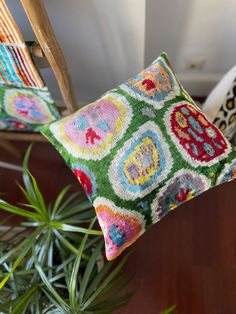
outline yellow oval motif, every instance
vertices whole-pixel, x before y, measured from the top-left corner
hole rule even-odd
[[[181,128],[186,128],[188,125],[187,119],[179,112],[176,112],[175,117],[177,122]]]
[[[159,166],[159,156],[158,152],[154,143],[150,137],[146,137],[142,139],[140,144],[135,147],[133,152],[129,156],[125,162],[123,169],[128,181],[131,185],[143,185],[148,182],[157,171]]]

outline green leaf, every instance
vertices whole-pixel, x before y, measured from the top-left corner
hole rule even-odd
[[[28,148],[25,154],[25,156],[23,162],[23,178],[24,184],[26,188],[27,191],[34,200],[36,197],[34,193],[34,191],[29,175],[28,167],[29,159],[32,148],[33,145],[31,144]]]
[[[63,262],[59,265],[58,266],[57,265],[56,272],[62,271],[61,270],[64,268],[76,258],[76,255],[69,255],[71,256],[67,259],[63,260]],[[89,261],[89,256],[88,259]]]
[[[43,227],[26,239],[26,241],[24,241],[24,245],[19,255],[11,268],[10,272],[8,274],[0,283],[0,289],[2,289],[11,276],[22,261],[29,251],[31,247],[32,242],[34,241],[36,237],[40,234],[43,229]],[[1,260],[0,262],[1,264]]]
[[[19,299],[18,297],[10,301],[6,301],[4,304],[0,304],[0,311],[4,313],[9,313],[10,309],[11,308],[20,301],[20,297]]]
[[[52,277],[49,279],[48,279],[50,283],[54,283],[62,278],[66,277],[65,276],[65,274],[63,273],[61,273],[57,275],[53,277]]]
[[[37,290],[35,298],[35,307],[32,311],[32,308],[31,311],[32,313],[34,309],[34,313],[35,312],[34,314],[42,314],[44,313],[43,310],[42,306],[43,307],[41,300],[42,300],[42,292],[41,290]]]
[[[17,314],[21,313],[23,314],[26,310],[38,287],[36,284],[35,286],[34,286],[23,295],[25,296],[21,296],[20,300],[19,301],[16,306],[15,306],[11,312],[11,314]]]
[[[40,208],[42,207],[38,206],[38,202],[34,200],[36,199],[34,198],[32,198],[30,194],[19,184],[18,185],[19,187],[27,200],[28,200],[29,204],[21,204],[23,205],[30,208],[34,209],[39,215],[45,218],[46,217],[44,211]]]
[[[49,247],[51,243],[51,239],[52,233],[51,229],[48,229],[47,231],[41,239],[41,241],[39,247],[38,261],[40,262],[41,266],[43,266],[47,260],[46,261],[49,251]],[[50,267],[51,267],[51,265],[47,265]]]
[[[81,304],[84,300],[85,291],[86,291],[90,278],[92,272],[96,264],[98,255],[99,255],[103,246],[103,241],[99,241],[101,242],[99,243],[91,256],[86,268],[84,275],[81,282],[80,287],[79,300]]]
[[[91,221],[96,215],[94,209],[90,210],[87,210],[82,212],[78,214],[68,218],[63,221],[64,223],[68,224],[72,224],[76,222],[77,223],[82,223]]]
[[[74,264],[72,271],[72,272],[69,285],[69,292],[70,304],[73,310],[76,311],[77,305],[77,292],[78,274],[82,257],[82,254],[88,235],[85,235],[83,239],[79,249],[79,253],[76,258]]]
[[[54,311],[56,312],[52,311],[54,312],[49,311],[45,312],[48,314],[50,313],[59,314],[68,314],[69,312],[67,308],[67,307],[61,305],[60,300],[58,301],[56,297],[56,299],[51,296],[47,291],[46,289],[43,289],[43,291],[48,298],[52,303],[53,304],[55,305],[57,309]],[[58,308],[61,311],[59,312],[58,313]]]
[[[127,278],[125,273],[120,273],[122,274],[118,274],[115,278],[103,291],[102,295],[100,296],[99,297],[97,301],[93,302],[93,307],[95,306],[99,306],[100,303],[108,302],[114,302],[116,299],[113,297],[119,296],[122,291],[124,292],[131,280],[131,278]],[[133,291],[132,294],[134,293]]]
[[[23,221],[25,222],[21,222],[21,226],[26,227],[34,227],[32,228],[39,227],[45,225],[45,222],[41,221],[42,222],[31,222]]]
[[[121,270],[124,266],[128,258],[128,254],[127,256],[125,256],[119,264],[109,275],[101,284],[91,296],[84,302],[82,306],[82,310],[84,310],[100,295],[106,287],[115,277]]]
[[[70,303],[73,310],[76,311],[77,305],[77,297],[76,293],[77,293],[78,274],[82,257],[82,252],[83,254],[84,247],[88,238],[88,234],[86,234],[83,239],[79,248],[79,253],[74,263],[70,280],[69,287],[69,293]],[[96,217],[91,223],[89,227],[92,228],[96,220]]]
[[[76,249],[70,242],[65,239],[65,237],[64,237],[56,230],[54,230],[54,233],[58,239],[58,240],[62,242],[67,249],[68,249],[73,253],[77,255],[81,254],[80,253],[79,250]],[[87,260],[88,259],[90,258],[87,255],[83,254],[82,253],[82,257]]]
[[[63,189],[59,194],[56,199],[56,201],[54,203],[52,211],[52,218],[54,218],[56,213],[60,208],[58,207],[60,206],[63,199],[70,188],[69,184],[68,186],[67,186],[64,188]]]
[[[23,179],[24,183],[27,193],[25,193],[23,189],[22,191],[26,197],[33,206],[38,209],[37,211],[41,212],[44,217],[48,217],[48,214],[46,206],[44,200],[40,191],[37,183],[33,175],[29,172],[28,168],[29,158],[32,149],[32,145],[30,145],[26,152],[23,163]]]
[[[78,201],[70,206],[66,208],[66,210],[63,214],[63,219],[64,219],[78,213],[79,211],[83,211],[91,208],[92,206],[92,205],[89,200],[85,200],[83,201]]]
[[[87,313],[89,311],[91,311],[91,313],[110,313],[119,308],[126,305],[130,300],[133,295],[133,292],[129,292],[131,293],[126,293],[126,294],[113,299],[110,299],[106,301],[100,303],[95,306],[92,306],[87,309]]]
[[[93,239],[90,239],[90,241],[86,243],[85,247],[85,251],[86,250],[94,246],[94,245],[98,245],[96,243],[100,241],[101,240],[101,236],[97,237],[93,237]]]
[[[29,174],[31,179],[33,183],[34,192],[36,196],[36,199],[38,203],[38,208],[41,209],[44,214],[45,217],[48,217],[48,212],[42,195],[40,191],[36,180],[32,174],[30,172]]]
[[[39,221],[41,218],[38,214],[34,213],[32,213],[23,209],[19,208],[8,203],[0,199],[0,209],[2,209],[6,211],[10,212],[17,215],[25,217],[30,219]]]
[[[88,229],[74,226],[66,224],[62,223],[64,222],[51,221],[49,225],[54,228],[59,230],[71,232],[78,232],[90,235],[103,235],[102,231]]]
[[[24,248],[23,249],[13,265],[10,272],[9,273],[0,283],[0,289],[2,289],[11,276],[22,261],[23,259],[29,251],[30,249],[30,244],[29,242],[29,246]]]
[[[32,249],[34,257],[36,269],[37,269],[40,276],[43,282],[47,288],[50,293],[54,298],[58,305],[59,303],[63,310],[67,311],[69,308],[68,304],[66,303],[56,291],[51,284],[48,279],[40,265],[37,259],[37,257],[33,246]]]
[[[108,273],[114,264],[115,261],[114,260],[110,262],[107,262],[104,266],[96,276],[93,280],[89,287],[88,288],[85,294],[85,299],[86,299],[91,296],[91,295],[97,288],[102,280]]]
[[[29,239],[25,239],[25,240],[21,242],[15,246],[9,251],[4,255],[3,256],[1,255],[0,261],[0,265],[7,261],[8,259],[16,254],[16,252],[22,248],[28,240]]]
[[[24,270],[16,271],[14,272],[15,276],[19,277],[21,276],[25,277],[31,275],[32,275],[36,272],[35,271],[34,269],[29,269],[31,270]],[[0,278],[2,278],[6,276],[7,275],[9,274],[5,272],[0,272]]]
[[[6,299],[4,297],[0,295],[0,306],[3,305],[1,304],[6,302]],[[0,310],[1,310],[1,309],[0,308]]]
[[[173,313],[174,309],[175,311],[176,306],[174,305],[172,306],[168,309],[160,313],[161,314],[169,314]]]
[[[67,210],[76,203],[77,204],[80,202],[78,201],[74,201],[75,200],[75,198],[79,197],[80,195],[81,197],[81,192],[75,192],[77,193],[72,193],[61,205],[59,209],[58,207],[57,214],[57,215],[61,214],[61,217],[64,217],[62,216],[68,212],[63,209],[67,209]],[[73,200],[75,203],[71,204]],[[64,212],[63,214],[63,210]]]
[[[54,248],[54,244],[52,240],[52,239],[49,240],[51,240],[49,244],[48,254],[46,255],[48,255],[47,258],[47,267],[48,265],[50,269],[48,274],[50,278],[53,276],[53,260]],[[52,238],[53,235],[51,233],[51,229],[50,231],[49,229],[50,233],[51,238]]]

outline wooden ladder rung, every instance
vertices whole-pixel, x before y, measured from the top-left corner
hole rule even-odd
[[[47,142],[47,140],[44,136],[39,133],[21,133],[9,131],[10,132],[0,132],[0,142],[1,140],[8,141],[23,141],[32,142],[30,141],[37,142]]]

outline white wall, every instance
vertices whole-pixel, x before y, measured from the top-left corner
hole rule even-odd
[[[220,77],[236,63],[236,0],[146,0],[146,44],[145,63],[149,64],[161,51],[165,51],[169,54],[170,60],[177,72],[180,72],[180,77],[185,85],[192,93],[201,95],[207,94]],[[186,70],[186,59],[198,57],[206,59],[205,67],[200,71],[194,71]]]
[[[47,9],[56,34],[68,62],[77,99],[83,103],[93,101],[103,93],[121,83],[142,69],[144,64],[144,45],[145,23],[145,0],[45,0]],[[15,0],[6,0],[26,40],[33,39],[33,34],[23,10],[19,2]],[[60,100],[60,96],[55,79],[49,70],[43,70],[42,73],[44,78],[51,89],[55,98]]]
[[[194,95],[206,95],[225,72],[236,63],[236,0],[230,0],[97,0],[45,0],[49,14],[57,36],[66,56],[72,76],[73,84],[78,99],[84,103],[94,100],[107,90],[119,84],[142,69],[144,64],[144,49],[145,51],[145,66],[154,60],[161,51],[165,51],[169,54],[170,60],[186,88]],[[33,34],[19,1],[13,0],[6,0],[10,7],[26,39],[33,39]],[[200,71],[194,71],[186,70],[186,60],[193,57],[202,57],[207,60],[204,69]],[[49,70],[44,70],[43,74],[56,99],[60,99],[56,82]]]

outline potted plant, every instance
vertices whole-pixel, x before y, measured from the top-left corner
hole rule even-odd
[[[28,163],[31,147],[25,155],[23,166],[23,186],[19,186],[27,202],[18,206],[13,205],[0,199],[0,208],[11,214],[0,223],[4,225],[16,215],[25,218],[19,226],[9,227],[0,237],[0,313],[25,314],[48,314],[111,313],[115,310],[127,304],[132,296],[132,292],[127,292],[127,287],[129,280],[123,270],[127,256],[118,262],[105,262],[103,256],[103,241],[101,232],[94,228],[96,221],[95,212],[88,201],[82,199],[80,193],[69,194],[69,187],[65,187],[58,195],[54,202],[46,204],[35,178],[28,170]]]

